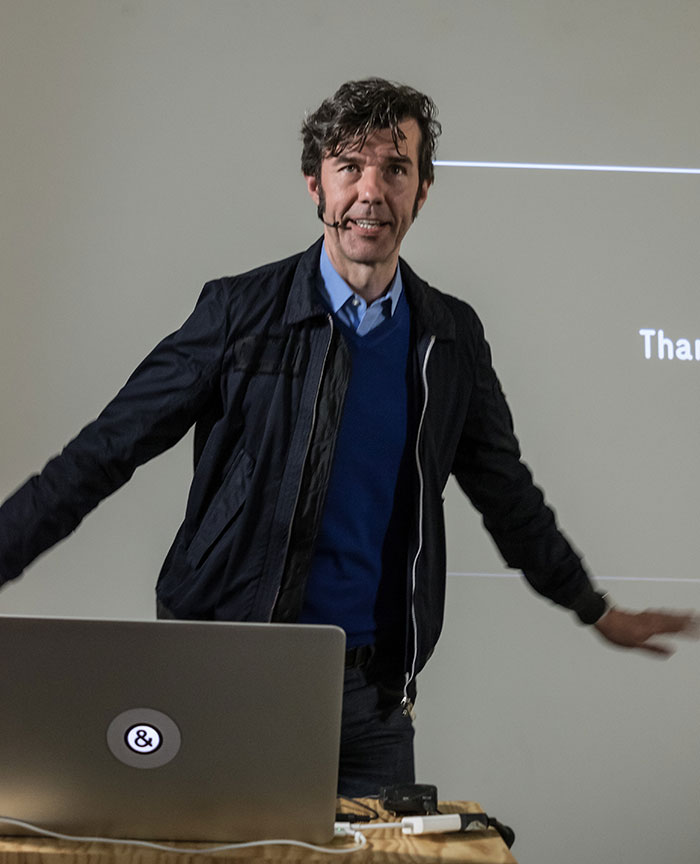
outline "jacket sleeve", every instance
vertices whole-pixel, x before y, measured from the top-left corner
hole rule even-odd
[[[163,340],[137,368],[120,391],[95,420],[85,427],[58,456],[51,459],[40,473],[31,477],[3,503],[0,509],[0,583],[16,578],[36,557],[72,532],[87,514],[105,498],[128,481],[137,467],[175,444],[193,424],[218,386],[227,333],[226,307],[221,282],[212,282],[205,286],[193,312],[180,329]]]
[[[535,485],[531,472],[521,459],[519,444],[514,432],[512,417],[491,361],[491,354],[480,323],[476,318],[474,387],[453,468],[457,481],[483,517],[483,521],[508,566],[522,571],[529,584],[539,593],[556,603],[585,616],[599,601],[580,557],[557,526],[554,512],[546,503],[542,491]]]

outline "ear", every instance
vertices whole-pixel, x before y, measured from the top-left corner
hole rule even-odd
[[[428,193],[430,186],[430,181],[426,180],[422,183],[416,199],[416,213],[420,210],[427,199]]]
[[[319,189],[319,183],[318,179],[314,176],[309,175],[305,175],[306,182],[308,191],[314,202],[318,206],[320,202]]]

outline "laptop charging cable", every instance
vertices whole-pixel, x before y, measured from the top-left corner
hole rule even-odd
[[[43,836],[66,841],[88,843],[102,843],[133,846],[189,855],[210,854],[269,845],[289,845],[329,854],[346,854],[366,848],[369,843],[363,833],[370,830],[393,829],[400,828],[404,834],[411,835],[481,831],[494,826],[510,848],[515,838],[512,830],[483,813],[464,813],[415,816],[405,816],[398,822],[366,824],[336,822],[334,826],[334,836],[352,839],[355,846],[332,848],[290,839],[274,839],[192,848],[125,838],[89,837],[70,835],[57,832],[15,818],[0,816],[0,823],[14,826]]]
[[[273,845],[289,845],[327,854],[349,854],[367,847],[368,842],[364,835],[346,823],[335,823],[335,836],[353,838],[354,845],[334,848],[291,839],[274,839],[232,843],[213,846],[202,846],[195,848],[189,848],[144,840],[124,838],[92,837],[71,835],[53,831],[13,817],[0,816],[0,824],[10,825],[42,836],[64,841],[86,843],[102,843],[151,849],[172,853],[191,855],[208,855],[236,850]],[[339,825],[343,830],[339,832]]]

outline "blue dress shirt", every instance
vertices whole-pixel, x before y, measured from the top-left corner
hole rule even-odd
[[[393,316],[402,291],[402,280],[398,266],[395,275],[387,292],[368,305],[364,299],[355,293],[334,268],[323,244],[320,259],[320,269],[325,289],[324,301],[340,321],[356,331],[358,335],[363,336],[382,323],[385,319]]]

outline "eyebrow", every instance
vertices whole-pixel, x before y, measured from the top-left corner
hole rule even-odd
[[[344,151],[333,158],[338,162],[345,163],[355,162],[360,157],[361,151],[350,151],[350,153]],[[411,158],[406,155],[397,154],[382,159],[383,162],[391,164],[413,164]]]

